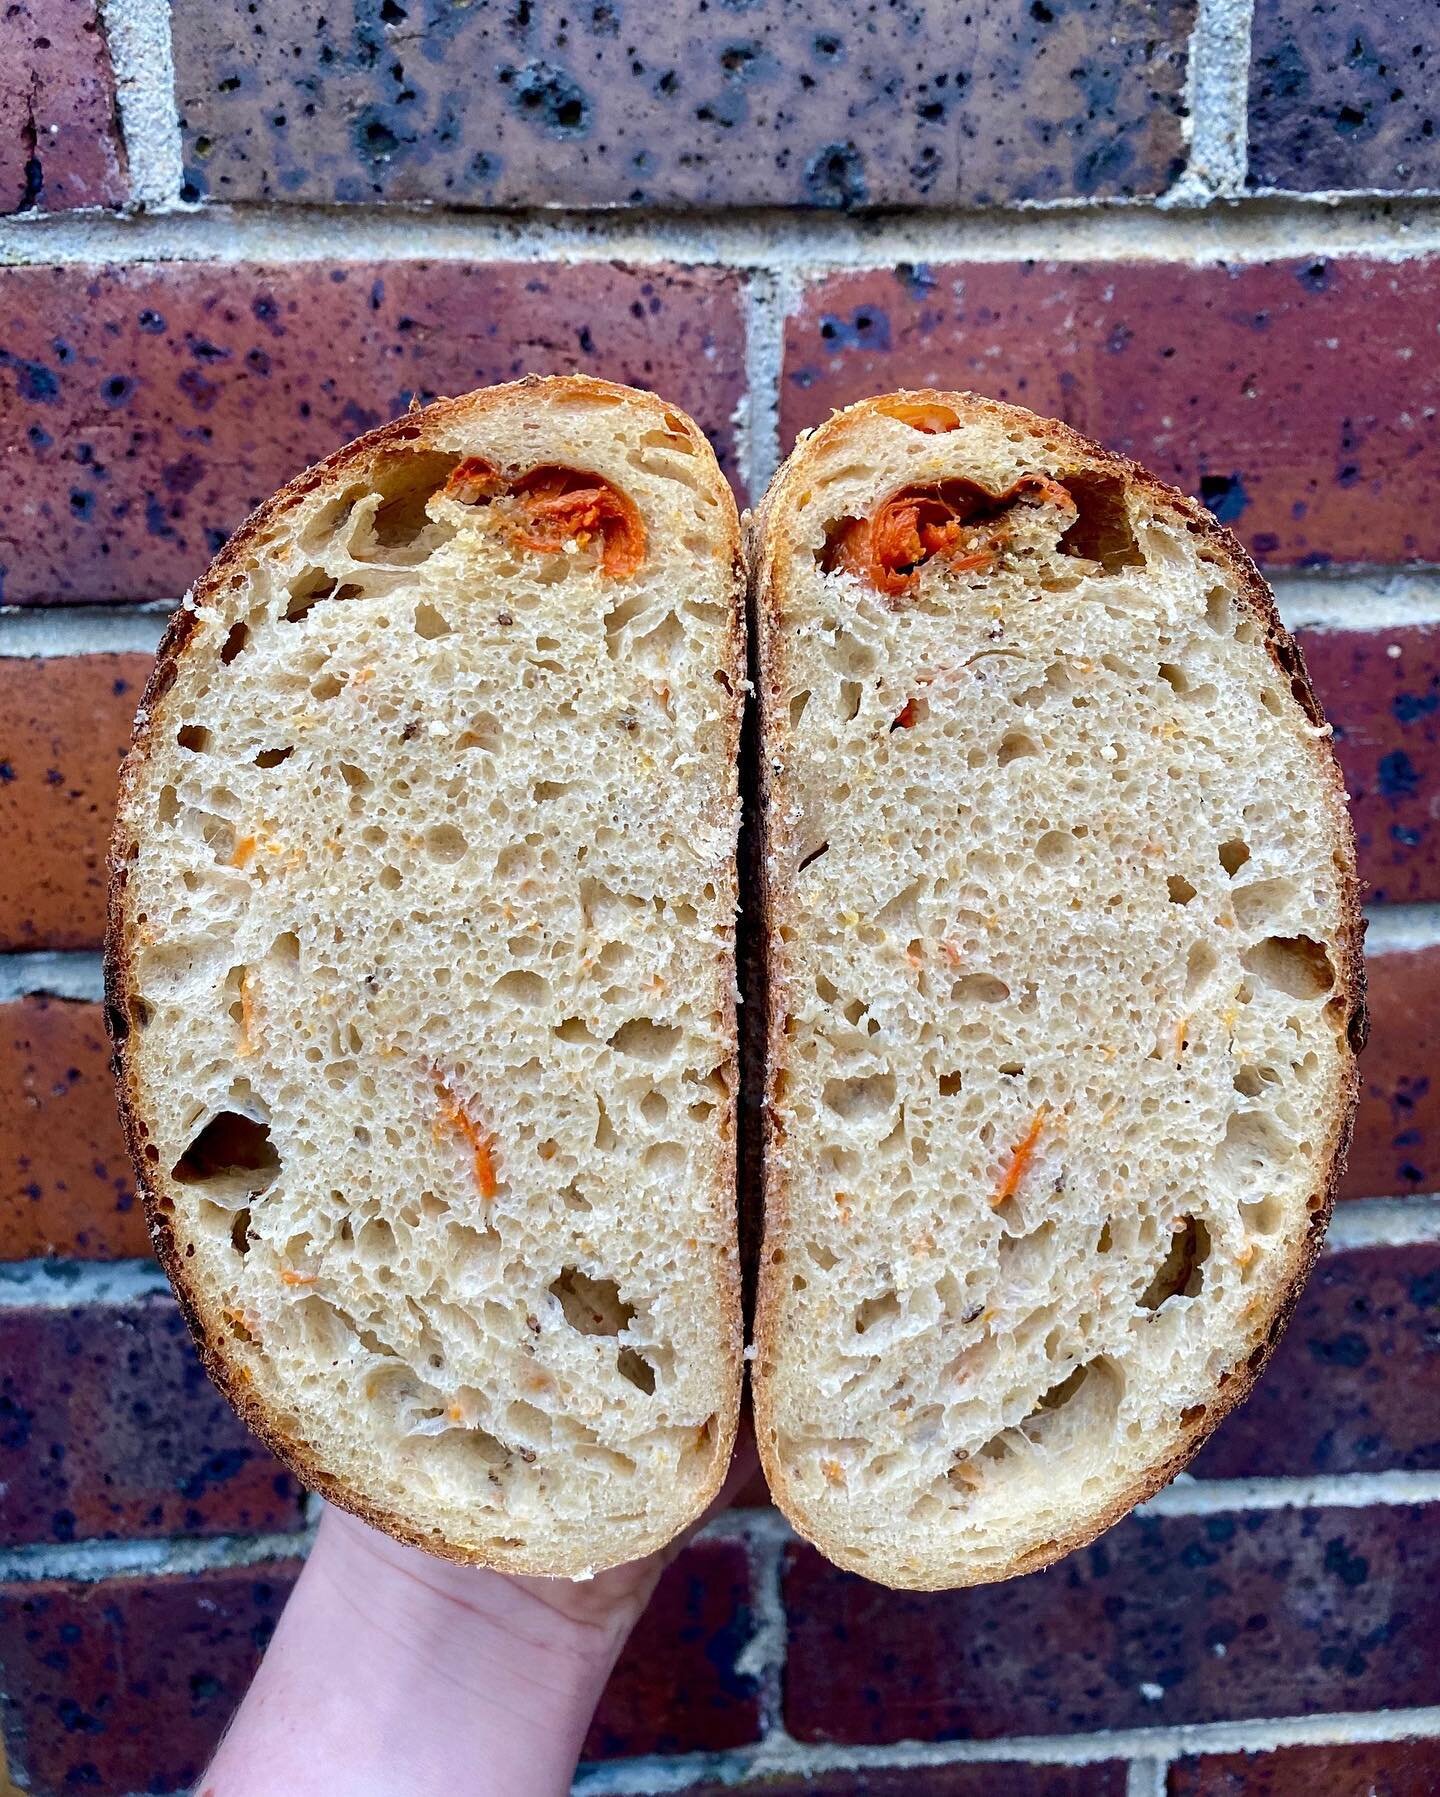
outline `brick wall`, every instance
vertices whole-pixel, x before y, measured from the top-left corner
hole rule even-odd
[[[210,1392],[152,1262],[111,1106],[99,1006],[100,873],[115,765],[165,612],[250,505],[309,459],[420,398],[538,369],[584,368],[662,389],[700,418],[742,496],[757,494],[796,432],[854,396],[907,382],[967,385],[1064,416],[1203,497],[1265,563],[1336,725],[1370,888],[1374,1034],[1351,1167],[1328,1249],[1262,1387],[1176,1485],[1083,1554],[1013,1585],[952,1595],[895,1595],[839,1573],[792,1539],[759,1493],[680,1557],[620,1666],[591,1733],[579,1788],[980,1797],[1191,1797],[1215,1793],[1421,1796],[1440,1788],[1440,1062],[1440,75],[1440,12],[1415,0],[1255,0],[1162,0],[927,0],[843,8],[805,0],[479,0],[173,0],[23,0],[5,12],[0,122],[0,1242],[0,1716],[11,1779],[26,1792],[173,1793],[194,1778],[270,1633],[307,1542],[305,1497]]]

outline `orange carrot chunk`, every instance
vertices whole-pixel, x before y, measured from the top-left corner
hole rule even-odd
[[[480,1126],[463,1103],[455,1096],[443,1079],[436,1075],[436,1091],[440,1100],[442,1124],[464,1139],[471,1149],[473,1175],[477,1189],[483,1200],[489,1203],[497,1194],[498,1184],[493,1155],[494,1137]]]
[[[452,471],[445,485],[444,496],[464,504],[478,504],[493,498],[503,490],[503,481],[497,468],[484,457],[464,457]]]
[[[512,535],[518,546],[536,553],[559,553],[571,540],[583,548],[599,537],[602,574],[610,578],[626,578],[636,573],[644,561],[647,534],[637,506],[623,492],[596,474],[558,466],[540,466],[523,477],[513,488],[520,507]]]

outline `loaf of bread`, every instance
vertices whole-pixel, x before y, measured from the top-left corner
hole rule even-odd
[[[994,1580],[1039,1567],[1089,1539],[1174,1474],[1257,1377],[1315,1257],[1348,1139],[1364,1020],[1361,923],[1351,829],[1327,727],[1267,589],[1236,541],[1194,502],[1058,424],[971,395],[923,391],[870,400],[833,417],[796,447],[755,518],[750,548],[759,651],[765,939],[769,947],[768,1132],[754,1375],[757,1433],[772,1492],[797,1529],[839,1564],[891,1585],[931,1588]]]
[[[175,616],[141,707],[114,835],[106,988],[126,1125],[159,1252],[212,1375],[246,1419],[315,1490],[395,1534],[450,1558],[527,1573],[578,1576],[655,1550],[702,1510],[724,1476],[735,1430],[741,1362],[735,1213],[737,744],[744,683],[743,586],[735,505],[708,444],[688,418],[650,396],[592,379],[529,380],[429,406],[359,440],[291,483],[240,529]]]

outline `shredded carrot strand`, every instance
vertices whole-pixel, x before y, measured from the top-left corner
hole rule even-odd
[[[991,1201],[991,1208],[998,1208],[1014,1197],[1034,1157],[1049,1111],[1049,1104],[1042,1104],[1036,1112],[1026,1133],[1013,1149],[1004,1175]]]
[[[442,1122],[466,1141],[471,1149],[473,1174],[480,1196],[488,1203],[497,1195],[498,1185],[493,1155],[494,1137],[482,1129],[464,1105],[451,1091],[442,1078],[436,1075],[436,1090],[441,1102]]]

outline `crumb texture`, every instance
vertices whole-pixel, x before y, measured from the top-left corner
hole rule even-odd
[[[1243,563],[1168,492],[1029,415],[948,395],[861,406],[821,427],[779,475],[757,533],[769,843],[766,876],[772,948],[772,1117],[756,1372],[759,1431],[773,1486],[798,1526],[841,1563],[896,1584],[946,1585],[1008,1575],[1094,1530],[1189,1445],[1257,1362],[1280,1301],[1301,1269],[1351,1096],[1355,892],[1351,843],[1333,758],[1304,688],[1275,657]]]
[[[476,395],[390,428],[278,504],[202,585],[194,626],[132,759],[120,824],[124,1052],[152,1207],[170,1236],[175,1271],[235,1389],[297,1460],[378,1521],[460,1556],[526,1571],[581,1573],[656,1548],[701,1507],[721,1477],[733,1434],[740,1358],[734,1208],[736,732],[742,677],[734,505],[709,448],[689,420],[630,390],[560,379]]]

